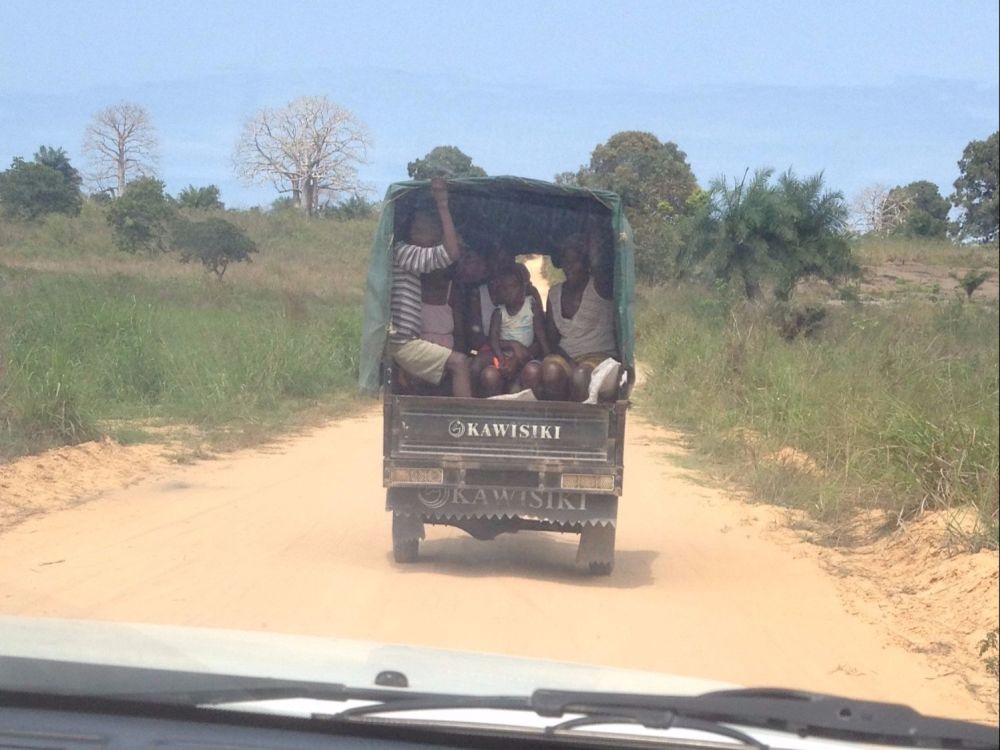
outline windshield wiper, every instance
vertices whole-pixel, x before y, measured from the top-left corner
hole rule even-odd
[[[544,728],[545,735],[553,735],[590,725],[636,724],[649,729],[688,729],[730,738],[761,750],[768,750],[768,746],[745,733],[715,722],[683,717],[672,711],[619,706],[609,709],[590,706],[586,710],[574,705],[570,713],[584,715]],[[420,711],[460,709],[485,709],[530,711],[542,716],[562,716],[562,713],[553,714],[542,711],[536,701],[537,696],[554,691],[537,691],[530,698],[494,696],[481,697],[467,696],[427,695],[411,698],[399,696],[387,702],[349,708],[334,714],[314,714],[314,718],[337,721],[350,721],[383,714]],[[578,695],[598,695],[582,693]]]
[[[67,662],[0,656],[0,699],[6,694],[63,696],[204,708],[223,708],[234,704],[305,698],[335,702],[372,701],[370,705],[352,707],[338,713],[316,714],[314,718],[347,722],[390,713],[442,709],[491,709],[527,711],[551,718],[572,717],[547,729],[554,734],[593,724],[634,723],[653,729],[693,729],[730,737],[751,746],[764,747],[742,730],[758,728],[777,732],[888,745],[948,748],[952,750],[980,750],[999,747],[996,728],[955,720],[927,717],[906,706],[780,689],[721,690],[696,696],[591,692],[538,689],[529,696],[482,696],[416,692],[406,688],[362,688],[330,683]]]
[[[963,721],[928,717],[907,706],[790,690],[764,688],[717,691],[695,696],[666,696],[633,694],[538,690],[531,696],[532,707],[542,716],[560,717],[570,712],[592,716],[623,709],[671,713],[689,720],[735,724],[741,727],[754,727],[806,737],[818,737],[889,745],[973,749],[999,747],[997,729]]]
[[[781,689],[751,689],[718,691],[692,696],[567,691],[538,689],[529,698],[426,695],[409,697],[404,693],[395,693],[390,701],[352,708],[318,718],[344,721],[392,713],[441,709],[484,708],[533,711],[540,716],[558,718],[568,714],[576,717],[549,727],[545,732],[552,734],[590,725],[632,723],[651,729],[688,729],[724,736],[763,750],[767,745],[741,730],[750,727],[795,735],[888,745],[947,748],[957,750],[983,750],[999,747],[996,729],[964,721],[927,717],[907,706]]]

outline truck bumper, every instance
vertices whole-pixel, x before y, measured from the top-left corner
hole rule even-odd
[[[447,486],[425,487],[391,487],[387,492],[386,509],[397,515],[432,523],[445,523],[467,519],[520,519],[558,526],[580,527],[589,526],[616,526],[618,498],[614,495],[571,492],[549,489],[527,489],[503,487],[455,487]]]

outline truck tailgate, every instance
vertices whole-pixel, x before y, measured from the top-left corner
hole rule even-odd
[[[402,396],[393,395],[386,426],[387,457],[398,460],[427,458],[444,459],[469,459],[484,463],[503,462],[563,461],[574,464],[620,465],[621,434],[625,420],[614,418],[624,405],[586,405],[574,403]]]

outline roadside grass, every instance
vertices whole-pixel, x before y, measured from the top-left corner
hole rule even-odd
[[[266,213],[255,211],[192,212],[188,217],[195,220],[212,216],[223,218],[242,228],[257,245],[259,252],[251,263],[235,266],[226,274],[225,286],[286,292],[294,297],[306,294],[338,303],[362,301],[365,268],[376,223],[374,219],[339,220],[307,218],[297,211],[286,210]],[[206,275],[201,266],[181,264],[172,253],[153,256],[142,254],[130,255],[115,249],[101,208],[87,202],[80,216],[49,215],[37,223],[24,224],[0,219],[0,263],[39,270],[101,275],[122,274],[150,279],[200,279]]]
[[[99,210],[90,205],[79,218],[50,217],[35,225],[0,223],[0,460],[107,435],[123,443],[164,440],[164,430],[147,428],[147,424],[191,426],[214,447],[233,447],[266,439],[279,430],[357,407],[355,395],[364,272],[374,221],[309,220],[294,213],[225,212],[226,218],[244,227],[260,248],[259,261],[232,269],[223,284],[172,257],[127,256],[113,249]]]
[[[959,245],[947,240],[897,237],[865,237],[857,239],[853,246],[854,257],[860,264],[869,266],[887,263],[918,263],[965,268],[988,268],[997,269],[1000,264],[1000,256],[996,242],[985,245],[974,244],[968,245]]]
[[[996,300],[984,303],[905,301],[891,305],[832,305],[815,334],[788,341],[774,324],[773,311],[705,288],[679,286],[641,289],[638,308],[639,358],[651,369],[646,387],[636,397],[648,415],[689,430],[696,450],[728,465],[757,497],[806,511],[833,526],[846,523],[861,510],[883,511],[891,523],[916,516],[925,509],[975,509],[975,527],[961,526],[968,548],[997,548],[998,466],[998,312]]]

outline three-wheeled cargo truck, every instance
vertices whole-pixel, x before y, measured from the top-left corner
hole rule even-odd
[[[617,194],[506,176],[448,180],[449,205],[457,231],[465,243],[513,248],[520,254],[553,254],[566,236],[583,232],[596,237],[591,265],[594,271],[613,274],[615,329],[623,375],[616,399],[605,403],[437,396],[409,395],[385,347],[389,329],[393,247],[408,214],[429,195],[429,180],[394,183],[387,192],[371,254],[366,290],[360,372],[361,390],[376,394],[381,388],[384,410],[383,483],[387,491],[386,508],[392,515],[392,546],[396,562],[415,562],[425,525],[454,525],[481,540],[528,529],[580,534],[577,561],[599,576],[612,572],[619,499],[623,488],[623,450],[628,397],[634,379],[633,312],[634,270],[632,236]]]

